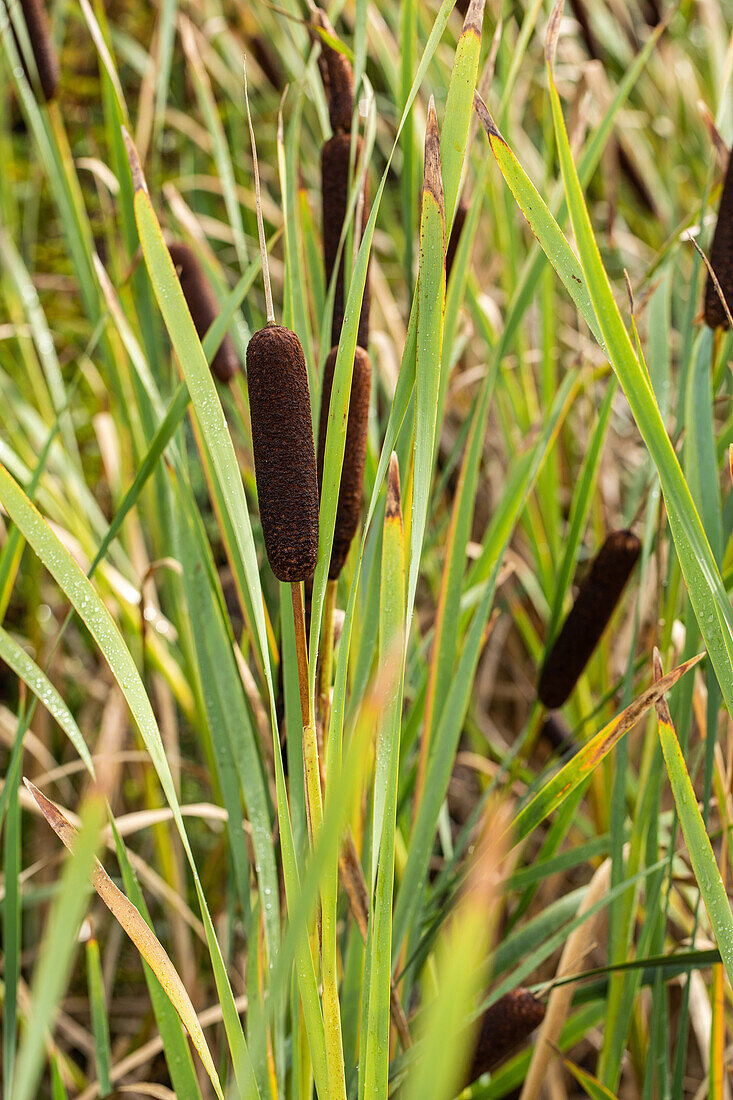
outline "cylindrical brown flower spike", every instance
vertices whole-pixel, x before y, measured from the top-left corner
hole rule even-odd
[[[481,1019],[473,1060],[465,1083],[469,1084],[491,1070],[527,1040],[536,1027],[542,1022],[545,1014],[545,1004],[534,996],[529,990],[520,987],[506,994],[485,1011]]]
[[[630,530],[619,530],[610,534],[594,561],[587,576],[581,585],[573,606],[556,640],[545,661],[539,680],[538,695],[542,703],[549,709],[559,708],[565,703],[602,636],[639,556],[641,545],[639,539]]]
[[[47,15],[43,0],[19,0],[32,48],[42,92],[46,101],[51,101],[57,94],[60,72],[58,59],[52,38]],[[18,43],[19,50],[26,75],[30,78],[22,52]]]
[[[733,149],[729,154],[727,167],[715,230],[710,253],[710,262],[730,312],[733,313]],[[730,328],[730,323],[712,279],[708,274],[705,292],[704,315],[706,324],[712,328],[721,327]]]
[[[198,336],[202,339],[219,313],[219,307],[213,290],[194,251],[189,245],[182,242],[177,242],[169,245],[169,251],[178,275]],[[230,335],[226,333],[211,363],[211,369],[216,378],[224,384],[228,384],[240,369],[241,363]]]
[[[326,283],[330,283],[336,261],[340,239],[346,214],[351,181],[349,169],[350,159],[351,137],[349,133],[335,133],[323,146],[321,159],[322,177],[322,202],[324,257]],[[344,286],[345,258],[343,251],[336,278],[333,311],[331,342],[333,347],[338,344],[344,317],[345,303]],[[367,271],[358,329],[357,342],[360,347],[367,349],[369,338],[369,320],[370,298],[369,275]],[[363,191],[362,228],[368,217],[368,184],[365,176]],[[355,172],[358,172],[362,149],[362,141],[357,137],[355,155]]]
[[[322,40],[319,65],[329,106],[329,113],[333,135],[323,146],[321,159],[322,177],[322,205],[325,271],[327,285],[332,277],[347,208],[352,179],[350,175],[351,147],[351,130],[354,101],[353,69],[346,56]],[[331,345],[336,346],[339,341],[345,309],[344,292],[345,258],[343,254],[336,278],[333,311]],[[368,271],[360,316],[357,342],[360,347],[368,348],[370,295]],[[320,11],[315,15],[321,27],[334,38],[335,32],[325,14]],[[362,228],[368,217],[368,186],[365,176],[363,189]],[[357,136],[354,160],[354,171],[358,174],[362,150],[362,141]]]
[[[330,122],[334,133],[350,131],[354,104],[354,78],[352,66],[347,57],[319,38],[321,47],[318,63],[329,107]],[[325,32],[335,39],[336,33],[324,11],[318,9],[313,18]]]
[[[358,526],[361,509],[363,480],[366,453],[371,381],[371,367],[369,356],[361,347],[357,347],[354,361],[346,438],[329,573],[329,580],[338,579],[348,554],[350,545]],[[321,396],[317,461],[319,491],[322,483],[328,416],[334,372],[338,349],[334,346],[327,359],[324,369]]]
[[[247,350],[247,371],[255,471],[261,519],[267,557],[276,578],[288,582],[302,581],[315,570],[318,546],[318,488],[308,380],[303,350],[296,333],[276,324],[269,324],[251,337]]]

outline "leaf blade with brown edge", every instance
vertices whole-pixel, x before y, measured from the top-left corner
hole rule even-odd
[[[629,731],[654,703],[686,673],[704,657],[706,653],[700,653],[676,668],[644,692],[583,746],[575,756],[554,776],[543,787],[527,805],[522,808],[513,823],[514,842],[518,844],[530,834],[536,826],[558,807],[562,801],[586,779],[625,733]]]
[[[216,1069],[194,1007],[175,967],[150,927],[133,904],[111,879],[99,861],[95,859],[91,874],[91,881],[96,892],[131,940],[144,960],[151,968],[179,1015],[203,1063],[217,1096],[223,1100],[223,1094]],[[59,808],[25,777],[24,783],[48,823],[67,849],[73,853],[78,833]]]
[[[695,877],[705,904],[729,981],[733,986],[733,915],[728,897],[702,816],[666,700],[661,693],[656,703],[656,709],[660,742],[682,830]],[[655,647],[654,656],[654,674],[657,685],[663,682],[661,658]]]
[[[418,301],[413,492],[412,521],[410,536],[409,571],[407,606],[407,626],[408,632],[415,598],[422,546],[428,512],[436,434],[445,300],[445,205],[441,166],[440,138],[434,100],[430,98],[426,133],[417,297]]]

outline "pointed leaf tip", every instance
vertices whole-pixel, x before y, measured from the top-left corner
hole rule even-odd
[[[425,141],[424,183],[423,190],[431,192],[440,208],[441,212],[444,212],[444,199],[440,153],[440,136],[434,99],[432,95],[429,100]]]
[[[398,461],[396,453],[392,452],[389,464],[386,507],[386,518],[402,518],[401,513],[401,495],[399,469]]]
[[[547,63],[551,73],[554,69],[555,57],[557,44],[564,7],[564,0],[556,0],[554,5],[548,22],[545,43],[545,54]]]
[[[470,0],[465,17],[462,30],[462,34],[472,31],[476,33],[480,39],[482,32],[484,13],[486,0]]]
[[[65,846],[71,851],[78,831],[53,802],[49,799],[31,782],[27,778],[23,777],[24,784],[38,806],[47,822],[51,827]]]
[[[493,137],[503,142],[504,140],[495,123],[483,99],[478,90],[474,90],[474,107],[489,139]]]
[[[121,128],[131,172],[134,190],[136,193],[141,190],[147,194],[148,190],[139,158],[135,145],[130,135],[125,126]]]
[[[671,727],[673,726],[671,715],[667,701],[663,694],[655,701],[655,707],[657,715],[659,721]],[[654,646],[653,653],[653,670],[655,683],[658,683],[664,676],[660,652],[656,646]]]

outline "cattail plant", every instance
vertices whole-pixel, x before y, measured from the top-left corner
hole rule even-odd
[[[542,703],[550,710],[560,707],[565,703],[602,636],[637,561],[642,545],[634,533],[628,530],[619,530],[610,534],[593,562],[559,634],[547,656],[539,679],[538,694]]]
[[[704,317],[706,324],[712,328],[721,327],[730,328],[730,314],[733,310],[733,150],[729,155],[717,220],[710,253],[710,262],[722,294],[728,306],[727,314],[713,279],[709,273],[706,285],[704,307]]]
[[[326,282],[330,283],[336,263],[341,236],[346,215],[352,176],[351,126],[354,100],[353,70],[347,58],[322,40],[319,65],[326,92],[333,135],[323,146],[321,157],[323,238]],[[342,254],[336,277],[332,322],[331,346],[338,345],[344,317],[345,303],[345,258]],[[368,272],[358,328],[357,344],[364,349],[368,348],[370,294]],[[368,216],[368,184],[364,174],[361,219],[362,227]],[[354,171],[358,173],[362,151],[362,140],[358,136],[355,142]],[[330,33],[335,34],[324,13],[318,11],[320,25]]]
[[[296,334],[275,322],[263,223],[255,137],[248,100],[245,65],[244,88],[253,159],[257,222],[267,309],[267,325],[252,336],[247,349],[247,369],[255,471],[266,552],[275,576],[291,584],[302,720],[302,744],[307,816],[312,845],[317,841],[323,824],[323,802],[313,700],[309,680],[309,665],[301,584],[314,572],[318,548],[318,487],[307,372],[302,348]],[[335,883],[326,875],[321,884],[321,955],[322,1001],[329,1096],[337,1100],[346,1100],[346,1093],[338,986],[336,939],[337,874]]]
[[[469,1084],[494,1068],[526,1041],[545,1016],[546,1006],[527,989],[519,987],[503,996],[487,1009],[481,1017],[473,1059],[464,1084]]]
[[[185,242],[174,242],[168,246],[190,312],[199,337],[203,338],[219,312],[218,304],[212,287],[193,249]],[[241,365],[233,341],[226,333],[211,363],[211,369],[216,378],[223,384],[228,384],[240,369]]]
[[[40,84],[46,102],[53,100],[57,94],[60,76],[59,62],[52,38],[47,15],[43,0],[19,0],[34,58]],[[31,79],[23,52],[19,45],[19,51],[26,76]]]

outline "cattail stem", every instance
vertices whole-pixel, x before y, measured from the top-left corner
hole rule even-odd
[[[248,97],[247,88],[246,57],[243,64],[244,78],[244,92],[250,135],[253,160],[257,224],[265,293],[267,320],[268,324],[275,324],[275,318],[270,277],[261,206],[261,199],[258,163],[255,138]]]
[[[335,875],[325,871],[321,881],[321,963],[323,990],[322,1000],[329,1094],[335,1100],[346,1100],[345,1075],[339,1000],[336,935],[336,909],[338,882],[338,869],[336,865]],[[308,686],[308,662],[306,644],[304,607],[299,583],[291,583],[303,725],[303,756],[307,804],[312,844],[316,844],[322,827],[323,815],[318,748],[311,698]]]

